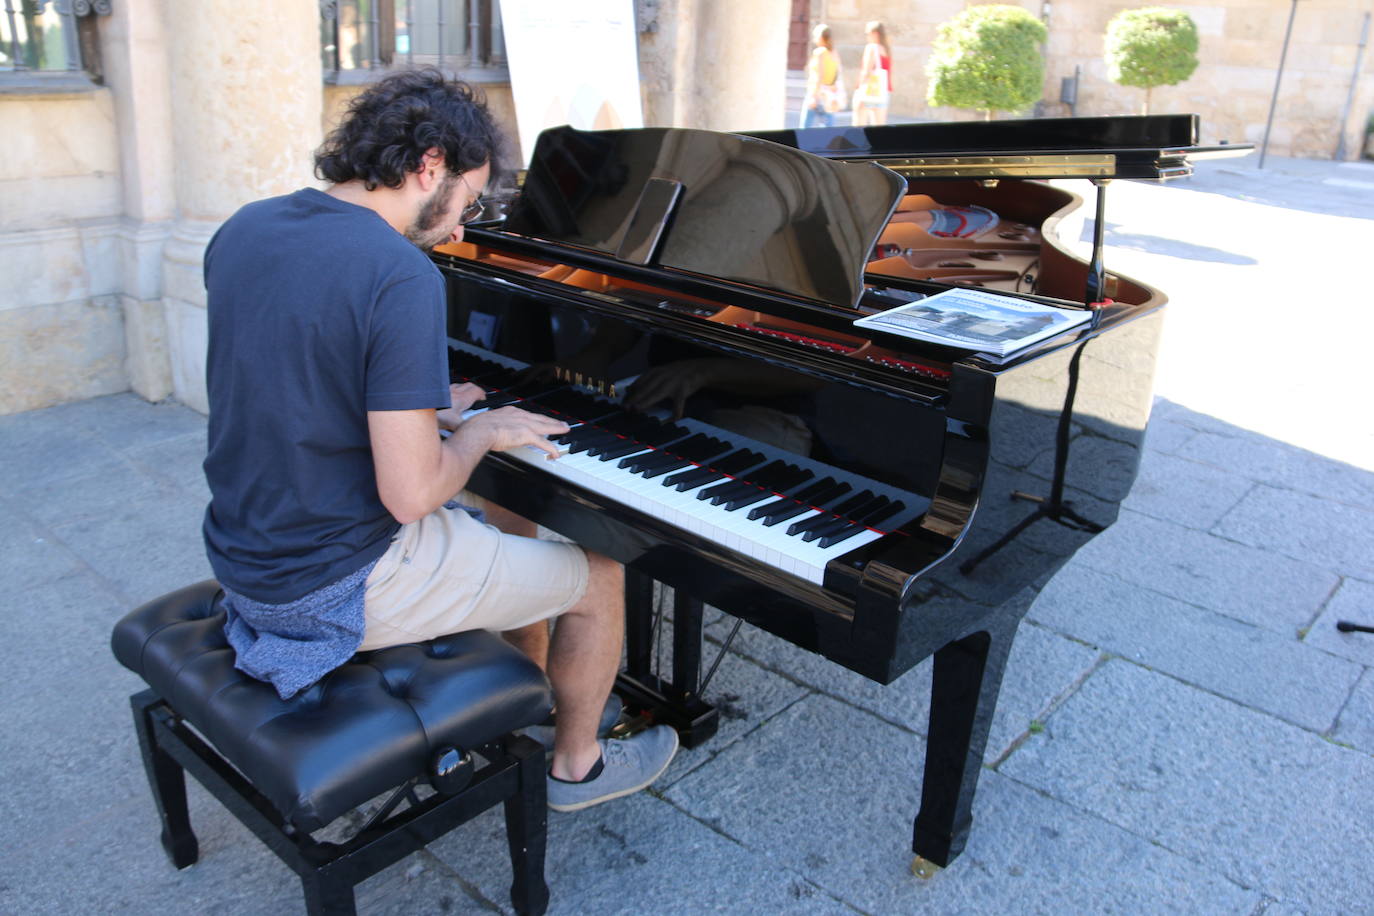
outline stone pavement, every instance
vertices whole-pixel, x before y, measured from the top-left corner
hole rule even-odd
[[[1374,250],[1374,174],[1359,167],[1271,160],[1262,174],[1247,163],[1211,167],[1179,186],[1113,185],[1108,263],[1165,289],[1173,296],[1156,408],[1140,477],[1119,522],[1078,554],[1031,608],[1013,652],[979,787],[971,842],[956,864],[924,882],[907,873],[929,688],[926,664],[884,689],[746,626],[707,693],[725,712],[719,737],[682,757],[651,791],[578,814],[551,815],[548,874],[555,913],[838,913],[1089,912],[1360,913],[1374,909],[1374,636],[1336,632],[1338,617],[1374,624],[1374,485],[1367,372],[1359,353],[1369,297],[1359,271]],[[299,913],[302,899],[296,878],[193,783],[192,810],[203,859],[180,874],[165,861],[125,702],[138,685],[107,651],[109,626],[130,606],[208,575],[197,529],[206,493],[199,471],[205,420],[186,408],[119,395],[0,419],[0,640],[9,669],[1,683],[0,913]],[[493,913],[508,909],[503,824],[493,813],[359,887],[362,913]]]

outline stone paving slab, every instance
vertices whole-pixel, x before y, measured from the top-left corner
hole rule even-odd
[[[1374,855],[1374,792],[1374,758],[1123,660],[1111,660],[1050,717],[1043,732],[1028,739],[998,771],[1055,798],[1072,799],[1074,805],[1273,898],[1310,912],[1365,912],[1370,902],[1369,862]]]
[[[1236,541],[1368,580],[1374,580],[1374,511],[1261,484],[1253,490],[1214,527],[1213,532]]]
[[[41,586],[78,572],[86,568],[82,560],[49,530],[39,525],[18,507],[4,497],[0,497],[0,557],[4,558],[3,589],[18,591]]]
[[[136,498],[124,501],[105,515],[73,521],[53,527],[53,532],[88,564],[117,587],[127,599],[130,608],[176,589],[212,577],[201,536],[203,505],[192,505],[186,497],[167,499],[165,492],[151,497]]]
[[[1341,632],[1335,628],[1337,621],[1344,620],[1374,628],[1374,583],[1346,578],[1318,618],[1307,631],[1303,638],[1304,643],[1370,667],[1374,667],[1374,633],[1360,632]]]
[[[90,522],[118,514],[129,502],[178,504],[177,509],[186,514],[194,511],[182,491],[169,489],[168,485],[127,460],[117,465],[108,466],[93,474],[49,480],[17,492],[10,497],[11,501],[31,517],[50,529],[60,526]]]
[[[1368,753],[1374,756],[1374,670],[1367,669],[1353,692],[1348,703],[1341,713],[1332,737],[1336,740]]]
[[[1363,670],[1358,665],[1299,643],[1294,636],[1284,636],[1153,592],[1092,569],[1071,564],[1051,581],[1029,613],[1034,621],[1180,679],[1319,733],[1330,729]]]
[[[1213,610],[1288,636],[1311,623],[1339,583],[1339,576],[1319,563],[1292,559],[1125,509],[1115,524],[1079,551],[1073,562],[1101,571],[1155,592]]]
[[[1147,450],[1142,459],[1137,478],[1123,505],[1139,513],[1194,529],[1205,531],[1212,527],[1249,492],[1254,485],[1251,481],[1199,462]]]
[[[743,626],[732,650],[768,669],[923,736],[927,731],[933,661],[927,659],[891,684],[883,686],[750,625]],[[984,757],[990,763],[1003,755],[1051,705],[1089,672],[1098,661],[1099,652],[1040,627],[1022,623],[1012,647]]]
[[[156,813],[150,797],[124,804],[65,833],[15,850],[0,862],[0,888],[5,888],[5,911],[33,916],[69,916],[76,913],[184,916],[189,913],[297,916],[305,910],[299,878],[191,779],[189,793],[192,822],[200,842],[200,861],[186,870],[176,871],[161,848]],[[467,913],[492,912],[467,895],[465,888],[441,862],[423,852],[403,860],[355,887],[359,916],[412,916],[419,913]]]
[[[67,435],[77,432],[94,436],[110,448],[122,451],[197,433],[203,434],[206,426],[205,417],[174,401],[150,403],[136,396],[121,394],[90,399],[0,419],[0,436],[11,424]]]
[[[1194,427],[1172,420],[1167,416],[1166,401],[1157,398],[1146,431],[1144,445],[1146,450],[1167,454],[1173,454],[1199,432]]]
[[[765,851],[749,849],[652,794],[643,793],[570,815],[550,812],[547,877],[551,890],[550,914],[747,913],[853,914],[853,909]],[[506,856],[475,853],[486,848],[505,850],[505,823],[498,812],[490,812],[430,845],[430,851],[475,889],[480,898],[509,912],[510,866]]]
[[[926,882],[909,874],[911,823],[917,806],[922,741],[911,733],[820,695],[795,705],[755,735],[669,790],[666,797],[747,848],[761,850],[863,911],[871,913],[958,913],[1004,911],[1010,906],[1020,913],[1164,911],[1158,900],[1162,888],[1186,886],[1207,912],[1250,913],[1259,896],[1123,831],[985,770],[976,800],[974,827],[969,846],[959,861]]]
[[[7,674],[0,682],[0,732],[3,736],[6,792],[0,794],[0,817],[6,825],[4,843],[96,816],[147,791],[133,730],[127,697],[144,687],[139,679],[116,664],[108,649],[112,623],[123,612],[105,584],[90,572],[78,572],[46,585],[17,592],[0,591],[0,646],[29,647],[27,651],[7,651]],[[55,652],[33,650],[51,644]]]
[[[207,454],[207,431],[203,428],[193,432],[124,450],[123,454],[132,464],[153,477],[171,484],[191,496],[196,504],[203,506],[210,501],[210,492],[201,466]]]
[[[1217,432],[1200,431],[1177,449],[1178,456],[1209,465],[1230,475],[1374,510],[1374,472],[1320,456],[1299,448],[1237,429],[1234,436]]]
[[[724,658],[706,689],[703,698],[719,711],[719,730],[711,740],[694,749],[682,748],[657,785],[660,789],[666,788],[696,768],[709,762],[739,740],[748,740],[751,733],[781,711],[810,693],[809,687],[769,671],[735,654]],[[715,655],[708,648],[704,654],[708,665]]]
[[[118,469],[125,464],[120,453],[94,435],[49,420],[39,411],[0,418],[0,494],[11,494],[20,489],[40,485],[72,476],[100,473]]]

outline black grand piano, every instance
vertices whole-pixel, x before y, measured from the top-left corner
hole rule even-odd
[[[702,699],[702,607],[707,604],[884,684],[934,655],[928,748],[913,842],[918,864],[946,865],[961,851],[1000,681],[1018,623],[1037,592],[1080,546],[1113,522],[1138,470],[1165,297],[1147,285],[1105,271],[1101,258],[1103,190],[1112,178],[1163,179],[1187,175],[1197,157],[1242,154],[1247,147],[1199,148],[1197,118],[1173,115],[825,129],[734,135],[682,129],[585,132],[563,127],[542,133],[520,192],[505,218],[469,228],[465,242],[437,249],[433,257],[448,279],[451,373],[488,389],[487,407],[513,403],[574,423],[556,463],[529,448],[489,456],[474,475],[470,489],[627,566],[627,664],[616,689],[642,720],[673,723],[690,747],[714,734],[717,713]],[[857,329],[854,320],[962,284],[1092,313],[1089,323],[1003,358]],[[1057,230],[1082,201],[1041,179],[1073,177],[1097,191],[1096,245],[1088,260],[1075,257]],[[653,670],[653,640],[666,604],[672,607],[672,670]]]

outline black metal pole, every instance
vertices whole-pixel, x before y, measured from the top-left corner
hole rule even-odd
[[[1298,0],[1292,0],[1292,5],[1286,31],[1269,112],[1257,167],[1263,169],[1273,120],[1288,49],[1296,13]]]

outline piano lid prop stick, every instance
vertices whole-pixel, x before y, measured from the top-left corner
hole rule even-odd
[[[1085,306],[1092,310],[1091,327],[1096,329],[1100,322],[1103,305],[1108,304],[1105,299],[1106,275],[1103,259],[1103,252],[1105,232],[1105,191],[1110,179],[1093,178],[1092,182],[1096,189],[1095,211],[1092,252],[1088,270],[1085,293]]]

